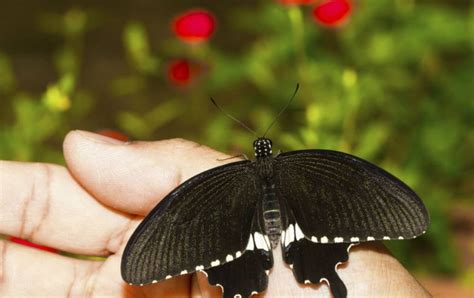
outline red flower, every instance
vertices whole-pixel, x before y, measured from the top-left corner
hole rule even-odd
[[[181,85],[182,86],[187,85],[195,81],[198,76],[202,74],[205,69],[201,64],[190,61],[186,59],[177,59],[169,62],[167,72],[168,79],[173,83],[177,85]]]
[[[278,0],[276,1],[283,5],[307,5],[312,3],[316,0]]]
[[[313,16],[316,21],[324,25],[329,26],[335,26],[339,25],[345,21],[350,14],[352,10],[352,3],[348,0],[326,0],[320,4],[315,7],[313,11]]]
[[[194,10],[190,10],[175,18],[173,22],[173,30],[176,35],[181,39],[188,42],[195,42],[204,41],[210,38],[213,33],[215,29],[215,19],[213,15],[209,12],[201,9],[196,9]]]
[[[126,135],[118,131],[109,129],[103,129],[96,131],[96,133],[121,141],[125,142],[129,141],[129,137]]]
[[[11,236],[9,239],[12,242],[22,245],[32,247],[37,249],[55,253],[59,252],[58,251],[57,249],[41,245],[36,244],[20,238]]]

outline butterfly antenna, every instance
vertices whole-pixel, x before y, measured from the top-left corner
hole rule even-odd
[[[221,108],[212,97],[210,99],[211,101],[214,105],[217,108],[225,115],[231,119],[236,122],[247,130],[252,133],[257,137],[258,137],[257,133],[242,122],[231,115]]]
[[[299,88],[299,83],[297,83],[295,90],[292,96],[285,106],[281,109],[279,113],[275,118],[271,124],[269,126],[265,132],[263,136],[264,138],[268,132],[271,128],[276,122],[277,120],[288,107],[291,103],[295,97]]]

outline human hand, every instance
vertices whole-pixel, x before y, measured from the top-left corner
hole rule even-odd
[[[226,155],[195,143],[179,139],[150,142],[125,143],[81,130],[68,133],[64,143],[64,152],[69,171],[64,167],[48,164],[0,161],[1,186],[0,191],[0,233],[27,239],[33,242],[76,254],[108,257],[104,261],[82,260],[41,251],[0,240],[0,296],[48,296],[178,297],[220,297],[221,290],[208,284],[205,276],[201,273],[176,277],[153,285],[141,287],[131,286],[123,282],[120,273],[120,260],[126,242],[143,217],[169,192],[183,181],[205,170],[222,164]],[[346,285],[349,296],[372,297],[394,296],[429,297],[429,295],[387,250],[379,243],[364,243],[352,248],[348,263],[339,267],[338,273]],[[330,297],[329,288],[322,284],[310,286],[297,284],[290,269],[285,265],[280,255],[274,253],[274,266],[269,277],[269,287],[263,296],[270,297]]]

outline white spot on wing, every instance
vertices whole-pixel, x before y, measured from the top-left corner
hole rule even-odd
[[[403,236],[399,236],[398,238],[399,240],[403,240],[405,238]]]
[[[196,271],[200,271],[204,270],[204,266],[202,265],[197,266],[195,267]]]
[[[242,298],[241,294],[236,294],[235,296],[234,294],[234,298]]]
[[[220,261],[218,260],[213,261],[211,262],[211,266],[214,267],[220,265]]]
[[[171,275],[167,275],[165,278],[165,279],[169,279],[173,277]]]
[[[367,241],[373,241],[376,239],[374,237],[370,236],[368,236],[367,239]]]
[[[357,243],[353,244],[349,244],[349,246],[347,248],[347,253],[349,253],[352,246],[360,245],[358,244],[360,243]],[[335,266],[335,271],[337,271],[338,266],[344,262],[338,262]],[[329,283],[327,280],[328,284],[329,286]]]
[[[328,238],[326,236],[322,236],[324,237],[321,237],[320,241],[321,239],[321,243],[328,243]]]
[[[383,240],[390,240],[390,237],[386,236],[385,237],[384,235]]]
[[[265,270],[266,275],[269,275],[270,270]]]
[[[285,231],[282,231],[281,238],[280,240],[283,245],[285,243],[285,239],[286,233]]]
[[[301,229],[297,223],[295,225],[295,234],[296,240],[300,240],[300,239],[304,238],[304,235]]]
[[[157,280],[153,280],[152,283],[153,284],[159,282]]]
[[[287,229],[285,241],[285,246],[287,246],[292,242],[294,241],[294,228],[292,224],[291,223]]]
[[[320,282],[324,282],[328,284],[329,285],[330,285],[329,281],[325,278],[321,278],[320,281]]]
[[[254,241],[252,236],[250,236],[249,239],[247,246],[245,250],[254,250]]]
[[[318,241],[317,237],[313,236],[311,238],[312,243],[313,242],[318,243]]]
[[[242,255],[240,251],[237,251],[236,254],[236,258],[238,258]]]
[[[304,284],[311,284],[310,280],[306,280],[305,279]]]
[[[349,246],[347,247],[347,251],[348,253],[350,249],[351,251],[351,247],[358,245],[359,245],[359,243],[351,244],[353,243],[349,244]]]
[[[233,260],[233,256],[229,254],[229,255],[226,256],[226,262],[229,262]]]
[[[352,242],[359,242],[359,237],[351,237],[350,240]]]
[[[186,271],[188,270],[184,270],[180,272],[181,275],[189,273]]]
[[[266,242],[267,246],[267,248],[270,248],[271,246],[270,241],[267,235],[264,235],[264,238]]]
[[[254,235],[255,245],[258,249],[262,249],[268,251],[268,247],[266,241],[265,243],[265,239],[263,235],[257,232],[255,232]]]
[[[344,241],[343,237],[335,237],[334,240],[335,243],[342,243]]]

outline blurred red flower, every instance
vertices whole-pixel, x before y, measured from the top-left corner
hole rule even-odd
[[[314,0],[277,0],[280,4],[287,5],[306,5],[311,4],[316,1]]]
[[[118,131],[110,129],[102,129],[95,132],[97,133],[117,140],[126,142],[129,141],[129,137],[126,135]]]
[[[16,237],[12,236],[8,239],[12,242],[22,245],[32,247],[37,249],[55,253],[59,253],[57,249],[41,245],[36,244],[23,239]]]
[[[209,12],[205,10],[199,9],[193,9],[195,10],[190,10],[176,17],[173,22],[172,26],[175,33],[179,38],[185,41],[190,42],[195,42],[204,41],[210,38],[215,30],[216,24],[214,16]]]
[[[201,75],[203,71],[203,65],[190,61],[186,59],[175,59],[168,63],[167,75],[169,80],[174,84],[184,86],[189,84],[195,81],[199,75]]]
[[[190,65],[188,61],[184,59],[179,59],[181,60],[174,60],[169,63],[168,68],[168,78],[169,78],[171,82],[182,85],[189,83],[190,79]]]
[[[351,1],[347,0],[326,0],[316,6],[313,11],[313,16],[316,21],[324,25],[329,26],[335,26],[339,25],[345,21],[351,13],[352,9],[352,5]]]

